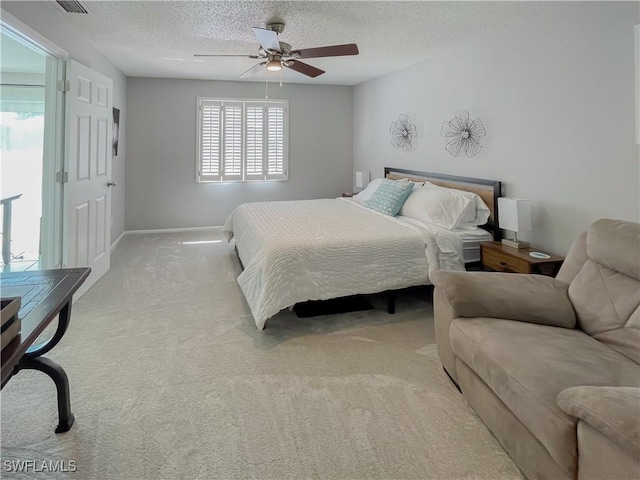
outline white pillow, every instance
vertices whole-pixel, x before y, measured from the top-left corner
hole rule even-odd
[[[378,188],[381,184],[383,180],[382,178],[376,178],[371,181],[366,188],[353,197],[355,199],[360,202],[364,203],[365,201],[370,200],[373,194]],[[408,179],[395,180],[395,181],[404,182],[408,181]],[[415,182],[411,182],[414,183],[414,187],[417,187],[419,185]]]
[[[470,192],[443,187],[426,181],[423,188],[436,188],[456,192],[468,198],[474,202],[475,209],[466,211],[465,210],[464,217],[459,220],[457,228],[469,230],[476,230],[475,226],[487,224],[490,214],[490,210],[479,195],[472,192]]]
[[[371,181],[363,190],[353,197],[355,199],[359,201],[359,202],[363,202],[369,200],[375,191],[379,186],[382,182],[382,178],[376,178]]]
[[[400,210],[399,215],[413,218],[424,223],[436,225],[451,230],[458,228],[466,219],[475,217],[475,211],[476,207],[474,201],[457,190],[444,188],[431,188],[426,186],[419,188],[414,188]]]
[[[414,188],[420,187],[424,186],[426,181],[415,181],[411,180],[408,178],[403,178],[398,180],[399,181],[409,181],[414,184]]]

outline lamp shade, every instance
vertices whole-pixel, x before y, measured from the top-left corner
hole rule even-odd
[[[498,197],[499,228],[515,232],[525,232],[531,230],[531,221],[530,200],[524,199],[505,197]]]
[[[356,171],[355,182],[356,187],[359,188],[366,188],[369,182],[370,175],[368,171]]]
[[[267,64],[267,70],[272,71],[280,71],[282,68],[281,62],[277,60],[270,60]]]

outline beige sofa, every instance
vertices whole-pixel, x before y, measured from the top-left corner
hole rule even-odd
[[[603,219],[594,223],[573,245],[557,277],[483,272],[437,272],[433,275],[435,324],[438,353],[446,371],[459,386],[466,399],[528,478],[557,479],[575,478],[592,479],[640,478],[640,224]]]

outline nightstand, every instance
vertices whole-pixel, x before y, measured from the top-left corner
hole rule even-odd
[[[483,267],[491,270],[505,272],[520,273],[539,274],[551,276],[555,276],[558,272],[565,258],[533,248],[526,248],[518,249],[504,245],[500,242],[481,242],[481,259]],[[547,253],[550,258],[545,259],[535,258],[529,255],[530,252],[534,252]]]
[[[342,197],[346,197],[348,198],[352,197],[356,195],[355,193],[346,192],[341,194]]]

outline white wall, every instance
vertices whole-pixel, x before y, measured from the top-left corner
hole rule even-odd
[[[429,59],[392,74],[358,85],[354,92],[354,170],[370,170],[373,178],[383,176],[383,166],[390,166],[503,181],[503,194],[532,199],[534,230],[530,236],[533,244],[564,255],[575,236],[597,218],[606,217],[640,221],[640,184],[639,151],[635,141],[634,82],[634,24],[638,23],[640,8],[637,2],[605,3],[574,2],[562,14],[500,34],[439,52]],[[469,110],[472,118],[481,118],[486,129],[482,152],[473,158],[451,156],[444,148],[446,143],[440,133],[442,122],[451,119],[456,108]],[[407,113],[418,128],[417,146],[410,152],[397,151],[390,143],[389,126],[401,113]]]
[[[2,8],[50,41],[68,53],[70,58],[75,60],[112,79],[114,91],[113,107],[120,109],[120,136],[118,156],[113,158],[112,179],[117,182],[117,187],[112,189],[112,210],[113,224],[111,228],[111,241],[113,242],[124,232],[125,216],[125,184],[126,140],[125,136],[127,116],[126,111],[126,99],[127,77],[105,57],[89,44],[87,40],[73,31],[73,27],[68,23],[57,9],[47,2],[33,1],[2,1]]]
[[[350,191],[353,179],[352,87],[339,86],[319,86],[288,84],[279,87],[273,82],[269,87],[269,99],[289,99],[289,180],[284,182],[210,184],[196,183],[196,100],[198,96],[230,98],[265,98],[265,84],[258,82],[232,82],[142,78],[129,78],[127,94],[128,119],[127,126],[127,189],[126,230],[211,226],[222,225],[235,207],[244,202],[338,197],[342,191]]]

